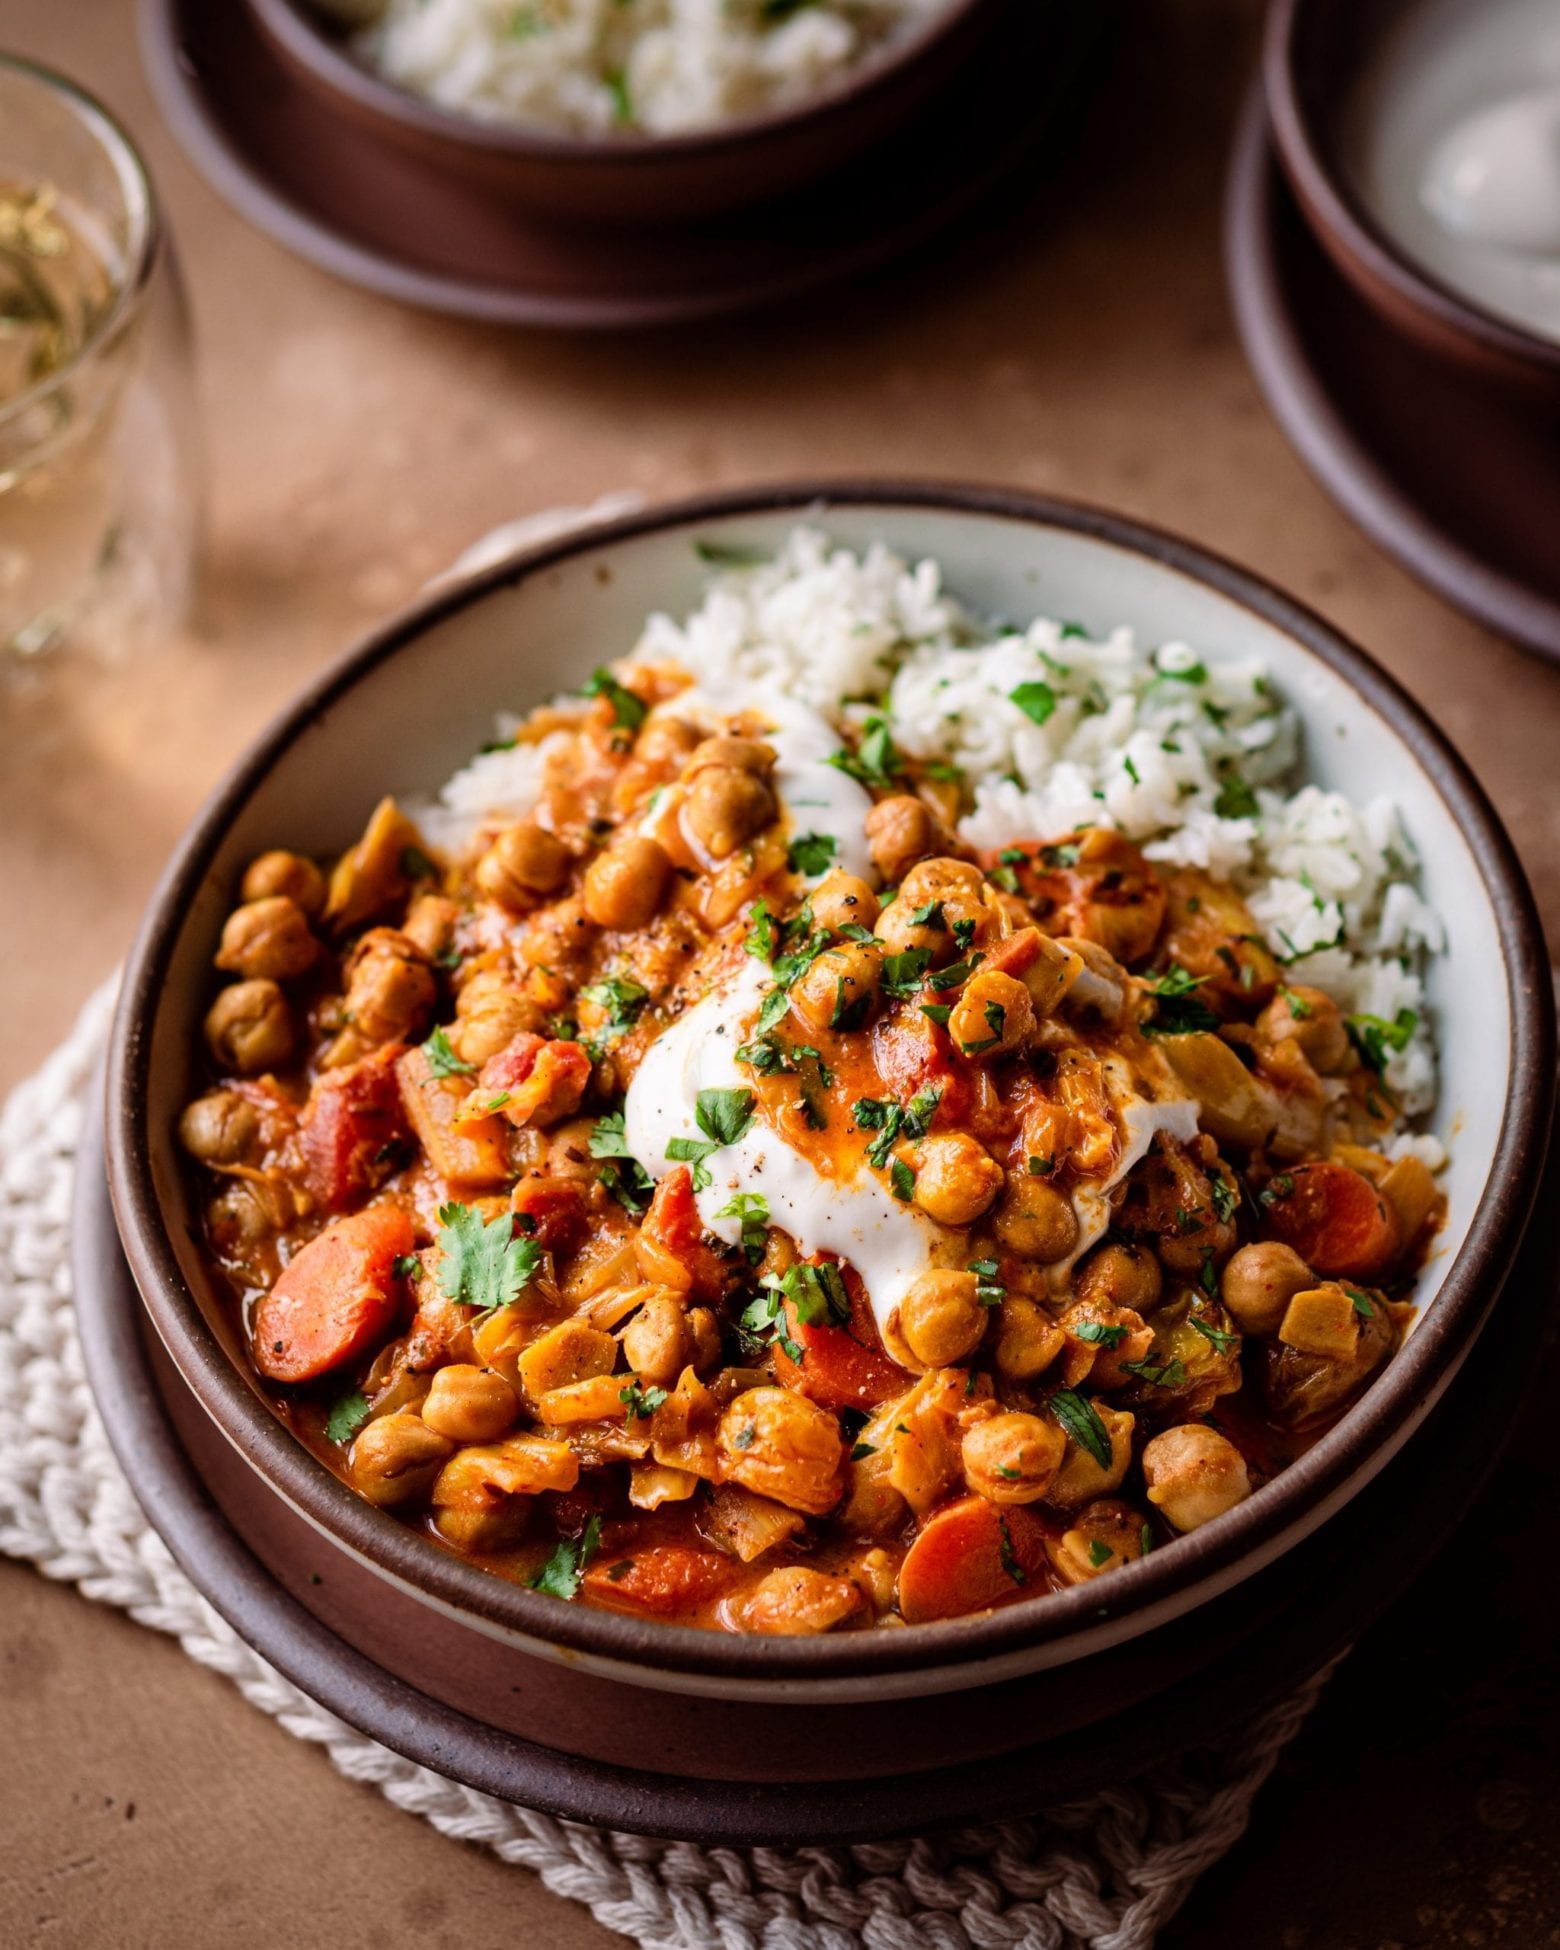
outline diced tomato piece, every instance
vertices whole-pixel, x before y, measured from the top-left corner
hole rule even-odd
[[[520,1231],[555,1253],[567,1253],[582,1241],[587,1226],[586,1189],[574,1179],[536,1177],[523,1179],[516,1185],[511,1202],[521,1221]]]
[[[298,1253],[254,1310],[253,1357],[259,1370],[270,1379],[290,1383],[311,1380],[361,1355],[388,1332],[402,1310],[406,1288],[393,1269],[396,1259],[411,1252],[414,1240],[411,1218],[398,1204],[382,1203],[334,1221]]]
[[[727,1557],[674,1543],[602,1556],[587,1569],[583,1581],[597,1604],[672,1618],[706,1604],[730,1586],[741,1572]]]
[[[1023,1506],[999,1507],[978,1496],[969,1496],[935,1510],[924,1522],[901,1567],[898,1587],[899,1609],[906,1622],[917,1623],[962,1616],[1003,1603],[1028,1590],[1039,1592],[1046,1588],[1039,1580],[1047,1562],[1042,1524]]]
[[[908,1104],[921,1089],[931,1086],[940,1092],[939,1124],[951,1128],[963,1124],[973,1102],[972,1065],[954,1062],[953,1046],[945,1030],[916,1009],[905,1012],[883,1026],[876,1035],[874,1050],[887,1095]]]
[[[1330,1160],[1301,1165],[1275,1177],[1263,1194],[1266,1231],[1292,1247],[1315,1272],[1328,1276],[1371,1280],[1385,1271],[1401,1250],[1400,1226],[1394,1211],[1373,1183],[1351,1167]]]
[[[298,1129],[305,1181],[312,1196],[330,1213],[346,1210],[382,1182],[393,1159],[394,1148],[410,1136],[394,1066],[403,1046],[388,1045],[346,1068],[328,1071],[316,1082]]]
[[[850,1323],[806,1325],[799,1320],[793,1303],[786,1303],[787,1335],[804,1351],[801,1363],[794,1362],[777,1341],[775,1349],[775,1378],[833,1413],[848,1408],[874,1408],[906,1391],[915,1379],[884,1352],[869,1299],[855,1269],[846,1267],[842,1273],[851,1304]]]
[[[475,1095],[497,1103],[498,1112],[517,1127],[532,1123],[545,1126],[575,1112],[589,1083],[592,1067],[590,1056],[581,1043],[565,1040],[547,1040],[529,1032],[521,1032],[482,1066]]]
[[[686,1165],[678,1166],[659,1181],[641,1228],[643,1234],[690,1274],[691,1291],[698,1300],[718,1300],[727,1285],[727,1265],[721,1255],[708,1245],[693,1193],[691,1171]]]

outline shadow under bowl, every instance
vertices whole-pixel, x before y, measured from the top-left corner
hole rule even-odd
[[[553,218],[605,225],[681,224],[779,200],[872,153],[933,106],[1004,24],[1016,24],[1022,7],[1072,5],[1074,0],[948,0],[946,10],[911,34],[872,53],[811,99],[689,134],[596,136],[464,114],[385,80],[351,52],[345,35],[302,0],[235,0],[246,5],[286,64],[315,94],[370,135],[481,191]]]
[[[550,1749],[623,1767],[709,1779],[846,1779],[934,1768],[1032,1744],[1037,1729],[1075,1730],[1178,1683],[1205,1660],[1209,1607],[1312,1536],[1373,1480],[1430,1414],[1462,1365],[1510,1271],[1538,1185],[1553,1094],[1553,1001],[1540,929],[1514,851],[1478,786],[1428,717],[1363,653],[1272,587],[1196,547],[1109,514],[999,490],[931,485],[811,482],[692,501],[574,534],[430,595],[367,640],[292,705],[242,760],[195,821],[162,880],[127,968],[108,1060],[108,1173],[120,1234],[147,1315],[190,1400],[182,1434],[238,1532],[305,1605],[426,1696]],[[349,845],[384,790],[431,791],[491,735],[492,716],[578,686],[599,662],[630,649],[650,611],[684,612],[698,603],[710,548],[773,551],[800,520],[859,550],[875,542],[943,564],[948,585],[980,614],[1080,616],[1100,631],[1125,622],[1147,642],[1184,638],[1209,660],[1259,656],[1302,722],[1309,777],[1325,788],[1394,799],[1423,854],[1425,896],[1456,924],[1428,987],[1443,1049],[1438,1130],[1451,1146],[1447,1218],[1413,1333],[1367,1394],[1294,1465],[1224,1517],[1094,1584],[958,1622],[812,1638],[753,1638],[661,1624],[569,1605],[476,1569],[362,1500],[297,1442],[268,1405],[249,1366],[234,1306],[202,1250],[199,1210],[174,1137],[179,1110],[201,1086],[200,1025],[212,992],[211,956],[244,863],[273,845],[324,855]],[[306,1583],[296,1575],[300,1524],[356,1582]]]
[[[1262,58],[1263,84],[1274,142],[1281,166],[1319,243],[1357,292],[1390,326],[1427,350],[1501,386],[1560,407],[1560,344],[1484,309],[1420,263],[1369,209],[1360,185],[1351,117],[1376,111],[1373,101],[1362,104],[1362,89],[1413,5],[1401,0],[1274,0],[1267,17]]]

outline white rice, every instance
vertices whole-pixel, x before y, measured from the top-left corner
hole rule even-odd
[[[1321,987],[1350,1015],[1417,1019],[1405,1049],[1390,1052],[1384,1076],[1410,1116],[1429,1109],[1436,1093],[1435,1057],[1423,983],[1424,961],[1444,947],[1443,923],[1417,892],[1417,857],[1392,802],[1379,798],[1357,807],[1343,795],[1301,783],[1298,724],[1253,659],[1204,663],[1192,647],[1173,642],[1148,652],[1123,628],[1097,640],[1076,625],[1049,619],[994,632],[944,591],[935,562],[908,563],[880,545],[858,555],[811,528],[797,528],[774,560],[717,571],[699,608],[681,622],[659,614],[648,620],[633,658],[680,663],[711,694],[783,690],[843,726],[880,712],[903,752],[959,766],[975,800],[959,836],[981,849],[1054,838],[1087,823],[1120,829],[1157,862],[1201,867],[1239,887],[1288,980]],[[432,843],[458,848],[484,815],[520,816],[540,790],[540,747],[483,755],[445,787],[425,833]]]
[[[948,0],[689,0],[389,0],[380,19],[356,37],[360,57],[391,81],[445,106],[483,119],[527,122],[596,135],[631,129],[664,136],[702,129],[806,100],[824,90],[873,51],[905,37],[946,8]]]

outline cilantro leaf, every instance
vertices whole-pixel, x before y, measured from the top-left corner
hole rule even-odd
[[[597,1552],[600,1543],[601,1517],[592,1515],[578,1540],[562,1538],[538,1573],[530,1581],[531,1588],[560,1599],[571,1600],[577,1595],[584,1571]]]
[[[620,682],[604,667],[598,667],[581,690],[586,698],[606,697],[612,708],[614,725],[631,730],[637,730],[647,716],[648,708],[644,701]]]
[[[1400,1053],[1408,1047],[1418,1026],[1418,1012],[1403,1007],[1391,1022],[1372,1014],[1353,1015],[1345,1019],[1345,1027],[1351,1042],[1364,1065],[1379,1076],[1384,1072],[1390,1053]]]
[[[720,1147],[738,1144],[753,1122],[756,1100],[752,1090],[740,1088],[706,1089],[698,1093],[695,1106],[696,1120],[701,1130]]]
[[[441,1292],[455,1303],[488,1312],[516,1301],[535,1274],[541,1262],[542,1249],[534,1240],[515,1237],[513,1215],[504,1212],[485,1224],[479,1212],[463,1204],[453,1203],[438,1208],[441,1229],[436,1238],[442,1254],[437,1278]]]
[[[1091,1401],[1074,1389],[1061,1389],[1050,1398],[1049,1406],[1069,1436],[1103,1469],[1110,1468],[1112,1457],[1111,1442],[1104,1426]]]
[[[438,1027],[421,1046],[431,1080],[475,1074],[476,1066],[464,1061],[457,1056],[449,1042],[445,1028]]]
[[[1221,1329],[1194,1314],[1189,1314],[1188,1325],[1210,1342],[1219,1353],[1226,1353],[1241,1337],[1236,1333]]]
[[[1052,687],[1042,680],[1031,680],[1017,686],[1009,695],[1010,700],[1037,725],[1044,725],[1056,709],[1057,699]]]
[[[608,1017],[606,1028],[609,1033],[622,1034],[633,1026],[649,1000],[649,991],[639,983],[617,976],[609,976],[580,990],[580,996],[605,1010]]]
[[[619,1399],[627,1408],[629,1422],[638,1419],[649,1419],[668,1399],[667,1390],[659,1386],[643,1387],[636,1378],[619,1391]]]
[[[1112,1349],[1117,1347],[1126,1339],[1128,1329],[1120,1324],[1109,1324],[1093,1320],[1086,1320],[1073,1325],[1068,1331],[1078,1340]]]
[[[765,1195],[739,1192],[715,1215],[719,1218],[737,1218],[740,1222],[742,1248],[750,1263],[756,1265],[764,1256],[769,1222],[769,1206]]]
[[[886,720],[879,715],[867,719],[861,738],[855,751],[843,749],[830,757],[826,762],[869,786],[884,790],[891,790],[894,780],[904,772],[904,760],[892,741]]]
[[[1232,767],[1221,785],[1213,807],[1217,816],[1230,819],[1251,818],[1258,816],[1259,808],[1255,793],[1239,772]]]
[[[773,963],[778,940],[775,921],[764,900],[760,898],[749,912],[749,930],[744,939],[744,950],[751,956],[767,964]]]
[[[834,836],[826,833],[811,832],[796,836],[789,844],[787,855],[789,867],[792,871],[808,877],[817,877],[827,872],[836,855],[837,845]]]
[[[339,1398],[333,1405],[326,1420],[325,1431],[328,1440],[337,1445],[346,1444],[370,1418],[369,1404],[361,1390],[353,1390]]]
[[[1166,973],[1150,983],[1150,991],[1155,998],[1154,1013],[1141,1024],[1144,1035],[1165,1036],[1208,1032],[1218,1028],[1219,1017],[1195,992],[1209,978],[1195,977],[1178,964],[1172,963]]]

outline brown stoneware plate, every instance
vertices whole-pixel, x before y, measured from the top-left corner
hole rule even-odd
[[[1347,284],[1309,230],[1272,153],[1262,101],[1254,95],[1243,117],[1228,182],[1225,224],[1226,265],[1236,323],[1246,354],[1271,410],[1309,468],[1339,505],[1387,551],[1448,600],[1513,641],[1560,661],[1560,415],[1405,340]]]
[[[416,1689],[372,1656],[383,1636],[351,1642],[351,1592],[365,1581],[360,1565],[293,1511],[285,1511],[270,1563],[243,1537],[233,1478],[244,1466],[202,1415],[147,1322],[120,1245],[104,1176],[101,1123],[89,1117],[79,1154],[72,1231],[77,1318],[89,1380],[112,1445],[139,1502],[193,1583],[253,1648],[321,1705],[402,1755],[475,1789],[552,1815],[712,1844],[835,1845],[1027,1816],[1105,1785],[1120,1785],[1159,1759],[1205,1745],[1297,1685],[1352,1640],[1420,1572],[1467,1510],[1494,1466],[1554,1331],[1558,1198],[1543,1198],[1506,1297],[1435,1415],[1355,1502],[1282,1562],[1200,1611],[1188,1630],[1200,1654],[1178,1684],[1164,1685],[1187,1649],[1166,1647],[1157,1696],[1076,1731],[1054,1733],[982,1761],[838,1782],[707,1781],[583,1760],[495,1728]],[[662,1740],[675,1747],[692,1702],[663,1699]],[[821,1743],[850,1735],[824,1708],[809,1716]]]
[[[313,1615],[408,1685],[474,1720],[584,1760],[709,1780],[850,1781],[970,1763],[1080,1731],[1171,1690],[1232,1644],[1213,1625],[1215,1603],[1265,1574],[1270,1617],[1316,1589],[1287,1559],[1360,1495],[1431,1414],[1472,1350],[1517,1254],[1539,1181],[1553,1093],[1553,997],[1540,932],[1519,864],[1479,788],[1429,719],[1362,653],[1268,585],[1197,548],[1114,516],[1004,491],[928,485],[806,483],[708,498],[650,512],[535,548],[429,597],[376,633],[300,698],[246,755],[196,821],[162,880],[127,969],[108,1065],[108,1170],[121,1235],[144,1307],[183,1391],[168,1400],[182,1440],[243,1540]],[[575,687],[658,607],[676,613],[697,599],[710,549],[773,550],[803,517],[858,549],[876,541],[942,562],[949,585],[983,614],[1049,613],[1134,625],[1148,641],[1183,638],[1212,658],[1259,654],[1302,721],[1309,776],[1325,788],[1360,782],[1397,801],[1423,855],[1425,896],[1454,922],[1428,988],[1442,1043],[1437,1128],[1450,1145],[1447,1222],[1422,1284],[1418,1325],[1367,1394],[1290,1468],[1222,1518],[1102,1580],[1031,1603],[942,1624],[814,1638],[757,1638],[665,1625],[568,1605],[475,1569],[356,1496],[298,1443],[265,1402],[248,1367],[231,1307],[205,1257],[173,1127],[194,1086],[213,947],[241,866],[265,845],[339,850],[386,787],[432,787],[489,735],[493,711]],[[353,1574],[303,1581],[298,1525]]]
[[[1484,378],[1560,404],[1560,345],[1485,310],[1414,260],[1370,213],[1357,185],[1349,118],[1360,106],[1360,82],[1410,10],[1403,0],[1273,0],[1266,23],[1262,72],[1274,143],[1281,166],[1323,248],[1366,305],[1400,335]]]
[[[793,193],[867,156],[958,82],[965,63],[982,49],[988,32],[1018,19],[1007,0],[950,0],[946,10],[901,41],[870,56],[813,98],[781,110],[686,135],[594,137],[461,114],[386,81],[348,51],[345,34],[306,0],[246,0],[263,33],[304,85],[315,91],[328,113],[348,118],[373,138],[512,202],[546,213],[619,224],[678,222],[737,209]]]
[[[197,166],[238,211],[284,245],[337,276],[416,306],[507,324],[606,330],[665,324],[742,311],[874,269],[953,224],[1028,155],[1047,123],[1077,95],[1081,70],[1110,9],[998,0],[1006,15],[925,116],[818,188],[700,224],[608,226],[545,219],[462,172],[398,145],[339,110],[263,35],[244,0],[139,0],[143,59],[159,104]]]

